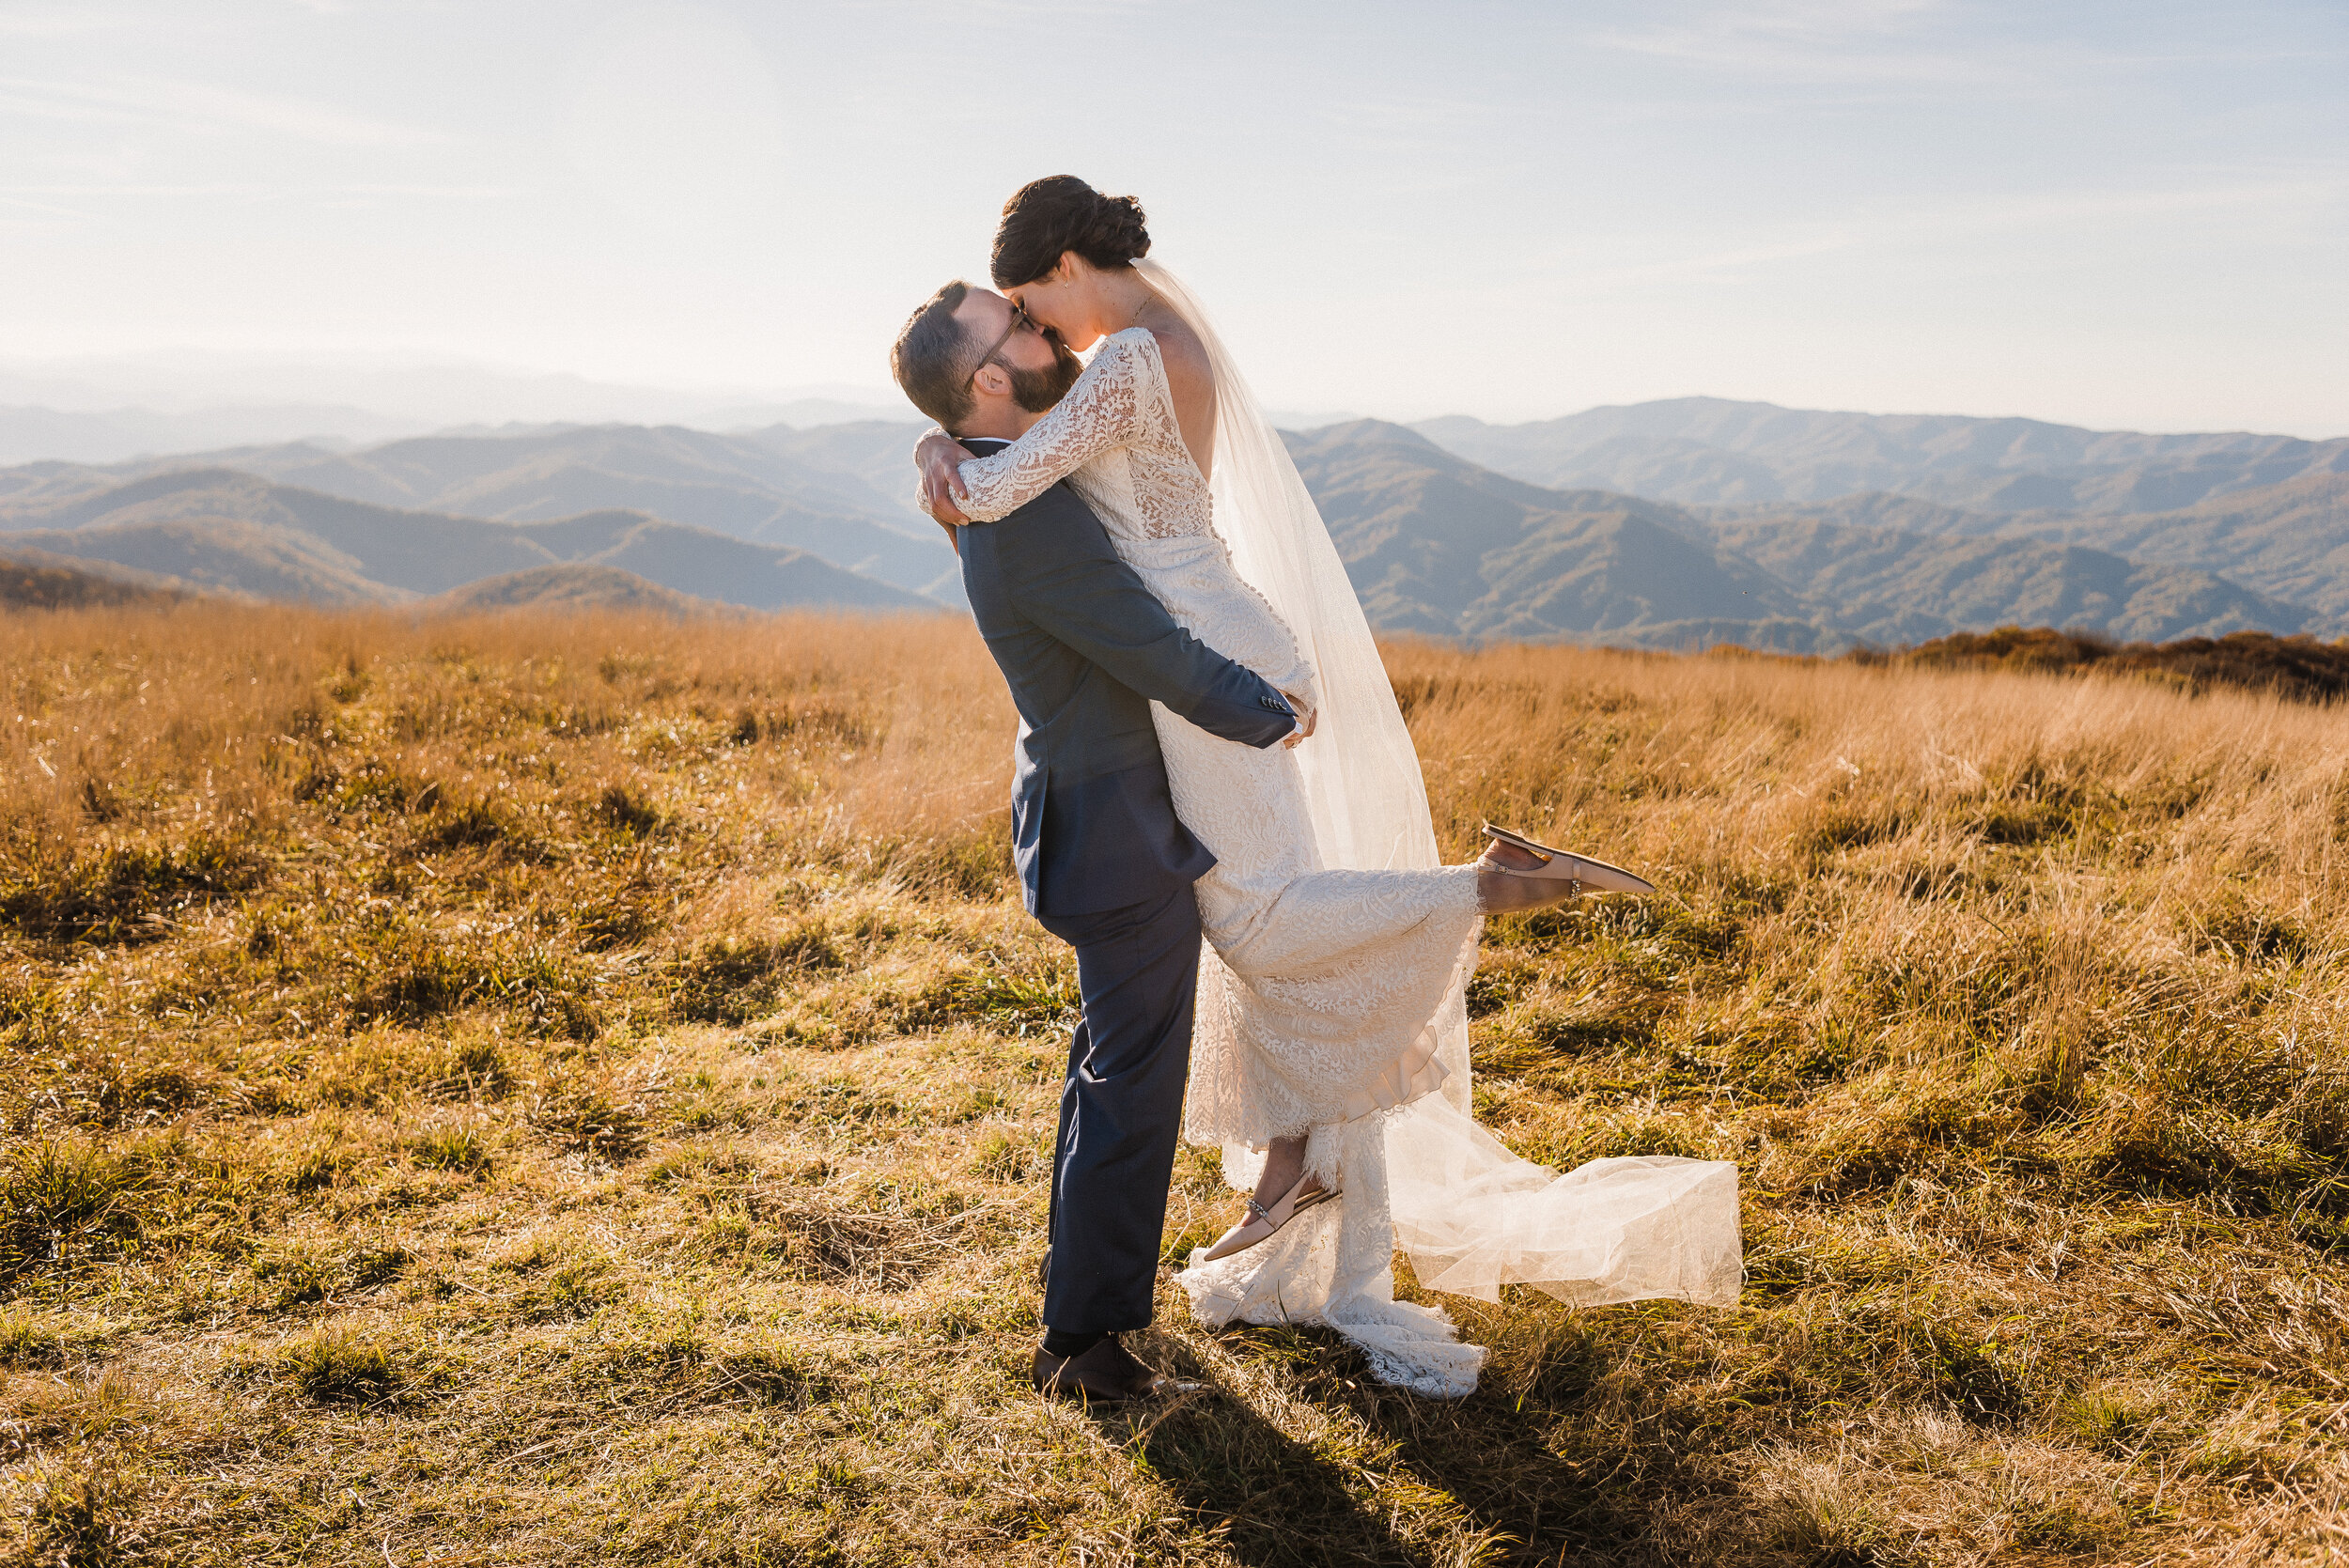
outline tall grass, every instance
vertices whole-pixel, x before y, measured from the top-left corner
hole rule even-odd
[[[1486,816],[1641,866],[1667,890],[1656,901],[1495,922],[1471,998],[1481,1112],[1521,1152],[1562,1166],[1612,1154],[1733,1157],[1745,1172],[1750,1281],[1735,1311],[1443,1302],[1495,1357],[1477,1397],[1439,1407],[1384,1391],[1343,1341],[1313,1329],[1200,1334],[1170,1289],[1145,1353],[1207,1377],[1212,1395],[1144,1419],[1042,1405],[1022,1389],[1057,1080],[1073,991],[1066,955],[1019,913],[1003,840],[1012,712],[983,646],[960,621],[800,617],[704,624],[624,615],[435,620],[185,604],[0,617],[0,1502],[27,1560],[1802,1563],[2318,1560],[2339,1536],[2349,1290],[2349,1074],[2341,1062],[2349,737],[2335,708],[2120,679],[1528,648],[1388,647],[1444,841],[1464,857]],[[1165,1255],[1219,1231],[1231,1203],[1204,1151],[1179,1169]]]

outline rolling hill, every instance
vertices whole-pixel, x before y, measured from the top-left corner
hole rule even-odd
[[[747,433],[747,437],[792,459],[818,469],[854,476],[873,493],[902,508],[918,522],[929,521],[912,506],[914,476],[910,455],[927,427],[919,421],[865,420],[804,428],[780,426]]]
[[[320,603],[393,603],[441,594],[490,578],[562,562],[616,567],[679,593],[754,609],[826,606],[880,610],[937,609],[937,602],[837,567],[807,551],[757,543],[624,509],[606,509],[544,522],[510,523],[367,505],[224,469],[162,473],[62,501],[0,503],[0,545],[163,574],[201,587],[269,598]]]
[[[185,593],[154,580],[142,580],[87,569],[86,565],[26,550],[0,557],[0,609],[59,609],[133,605],[147,607],[173,604],[189,597]]]
[[[330,605],[402,602],[415,594],[369,579],[356,561],[311,536],[226,517],[193,520],[123,523],[70,532],[32,531],[0,538],[0,549],[30,548],[92,569],[121,568],[177,581],[201,591],[247,598]]]
[[[2116,516],[2027,516],[2015,520],[2015,528],[2040,536],[2078,542],[2152,561],[2198,567],[2226,575],[2269,594],[2303,602],[2338,618],[2349,618],[2349,474],[2311,474],[2255,490],[2226,494],[2177,511]]]
[[[1399,426],[1362,421],[1290,438],[1292,454],[1325,517],[1374,627],[1445,636],[1672,640],[1684,626],[1806,620],[1800,598],[1759,567],[1702,540],[1701,528],[1677,508],[1604,492],[1560,493],[1519,483],[1456,458]]]
[[[604,565],[568,563],[533,567],[470,583],[427,601],[425,608],[455,612],[490,611],[522,608],[567,610],[652,610],[678,616],[726,612],[733,607],[673,591],[627,570]]]

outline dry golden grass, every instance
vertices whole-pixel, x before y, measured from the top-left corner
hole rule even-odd
[[[1211,1394],[1149,1419],[1090,1416],[1025,1392],[1045,1158],[1072,986],[1065,955],[1020,914],[1003,852],[1009,704],[970,629],[950,620],[408,619],[190,605],[0,618],[0,1498],[13,1553],[39,1563],[1637,1563],[2318,1562],[2349,1541],[2341,1464],[2349,1398],[2349,1084],[2341,1056],[2349,734],[2335,709],[2093,680],[1541,649],[1389,649],[1452,848],[1486,815],[1649,868],[1672,894],[1644,906],[1498,923],[1474,993],[1482,1109],[1516,1148],[1558,1165],[1626,1151],[1728,1157],[1745,1170],[1750,1285],[1735,1311],[1446,1302],[1495,1358],[1478,1396],[1436,1406],[1381,1389],[1342,1341],[1315,1330],[1199,1333],[1170,1289],[1150,1352],[1208,1377]],[[1165,1250],[1177,1257],[1226,1215],[1211,1156],[1183,1159]]]

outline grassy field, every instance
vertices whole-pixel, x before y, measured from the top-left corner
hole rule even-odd
[[[2349,1094],[2341,981],[2349,942],[2349,730],[2338,709],[2107,679],[1549,650],[1388,650],[1451,851],[1488,815],[1649,870],[1669,898],[1494,925],[1473,995],[1479,1108],[1520,1152],[1558,1165],[1641,1151],[1733,1158],[1744,1171],[1750,1282],[1736,1310],[1444,1302],[1493,1358],[1481,1392],[1452,1406],[1376,1386],[1345,1343],[1318,1330],[1198,1331],[1170,1284],[1145,1354],[1207,1378],[1207,1395],[1142,1420],[1043,1404],[1023,1386],[1070,967],[1019,909],[1004,853],[1009,706],[975,636],[957,621],[403,618],[196,605],[8,614],[0,635],[0,1552],[39,1563],[1638,1563],[2317,1562],[2349,1550]],[[1229,1218],[1210,1154],[1184,1155],[1164,1251],[1174,1259]]]

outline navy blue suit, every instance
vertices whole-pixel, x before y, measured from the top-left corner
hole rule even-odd
[[[1013,842],[1027,907],[1049,930],[1076,948],[1082,1015],[1072,1042],[1056,1147],[1044,1323],[1071,1334],[1139,1328],[1149,1324],[1159,1249],[1189,1061],[1201,928],[1191,884],[1215,860],[1175,817],[1149,706],[1151,699],[1221,737],[1261,748],[1283,739],[1296,726],[1290,704],[1258,675],[1201,644],[1178,625],[1116,553],[1097,518],[1063,484],[1003,519],[958,532],[965,593],[1021,717],[1013,792]],[[983,454],[1003,443],[972,439],[964,444]]]

